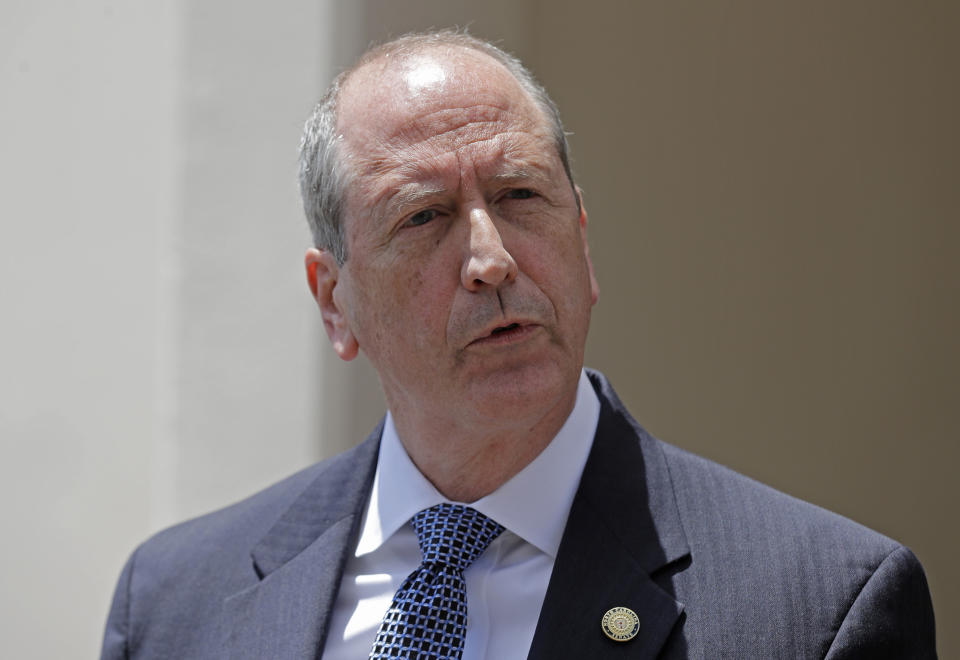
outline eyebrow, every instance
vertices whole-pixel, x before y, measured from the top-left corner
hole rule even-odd
[[[536,165],[532,167],[523,167],[510,170],[493,176],[492,179],[497,182],[502,184],[519,183],[526,181],[532,181],[541,184],[545,184],[550,182],[550,178],[544,170]]]
[[[416,208],[437,197],[450,192],[446,186],[412,181],[400,186],[380,204],[384,214],[390,216],[403,214],[407,209]],[[552,179],[544,169],[534,164],[506,170],[490,177],[491,180],[500,185],[531,182],[541,185],[548,185]]]
[[[402,185],[383,202],[382,208],[387,215],[399,214],[407,209],[420,206],[430,199],[443,194],[447,191],[446,187],[419,183],[408,183]]]

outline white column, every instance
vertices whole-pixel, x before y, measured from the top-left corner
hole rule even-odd
[[[333,25],[329,0],[270,3],[95,2],[6,3],[0,11],[0,434],[3,452],[0,462],[0,562],[5,567],[0,593],[4,658],[96,657],[112,588],[124,560],[138,541],[165,524],[227,504],[313,461],[321,454],[320,386],[322,329],[305,285],[301,256],[309,241],[295,183],[297,146],[302,122],[332,73]]]

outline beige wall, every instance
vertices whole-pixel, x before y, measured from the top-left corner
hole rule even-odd
[[[953,557],[959,539],[954,508],[960,497],[954,471],[960,457],[954,422],[960,395],[960,304],[960,87],[960,4],[945,2],[670,3],[578,2],[475,3],[443,1],[412,3],[367,0],[366,39],[427,27],[470,23],[475,34],[500,41],[527,61],[557,99],[572,137],[574,164],[590,216],[591,245],[601,287],[586,362],[605,371],[642,424],[660,437],[880,530],[912,547],[926,566],[937,613],[940,654],[960,657],[960,637],[949,623],[960,616],[960,572]]]
[[[122,564],[138,542],[164,525],[231,502],[317,459],[323,440],[316,410],[321,329],[305,286],[301,258],[308,239],[294,180],[296,149],[304,117],[331,72],[324,2],[293,0],[276,3],[59,1],[0,5],[0,488],[0,621],[0,658],[96,658],[111,594]]]
[[[960,304],[960,89],[956,84],[960,54],[960,6],[934,3],[704,3],[695,13],[681,3],[646,5],[626,16],[588,10],[584,3],[543,17],[538,61],[575,134],[573,149],[593,222],[592,242],[602,289],[587,360],[606,371],[643,424],[659,436],[873,527],[913,547],[927,569],[939,622],[940,649],[944,657],[960,656],[960,637],[949,623],[960,616],[960,573],[952,550],[960,542],[954,509],[960,495],[954,469],[960,457],[954,421],[960,396]],[[581,40],[590,41],[587,49],[563,47]]]

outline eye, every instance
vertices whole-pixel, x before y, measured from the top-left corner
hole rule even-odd
[[[529,199],[535,196],[537,194],[530,189],[524,188],[510,189],[504,196],[505,198],[510,199],[522,200]]]
[[[419,212],[409,217],[404,226],[414,227],[423,225],[433,220],[437,217],[437,211],[432,209],[428,209]]]

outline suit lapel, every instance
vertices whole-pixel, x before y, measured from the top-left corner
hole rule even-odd
[[[327,468],[308,487],[252,550],[254,569],[261,579],[258,583],[227,598],[223,603],[222,622],[224,658],[317,658],[322,651],[343,568],[356,535],[375,469],[382,424],[359,447],[330,461]]]
[[[665,460],[658,445],[631,418],[603,377],[588,371],[602,404],[596,436],[567,523],[529,655],[531,660],[565,657],[604,658],[653,658],[661,650],[684,607],[654,580],[659,570],[689,554]],[[627,642],[614,642],[603,634],[600,621],[605,612],[615,606],[628,607],[639,615],[640,627],[637,637]]]

